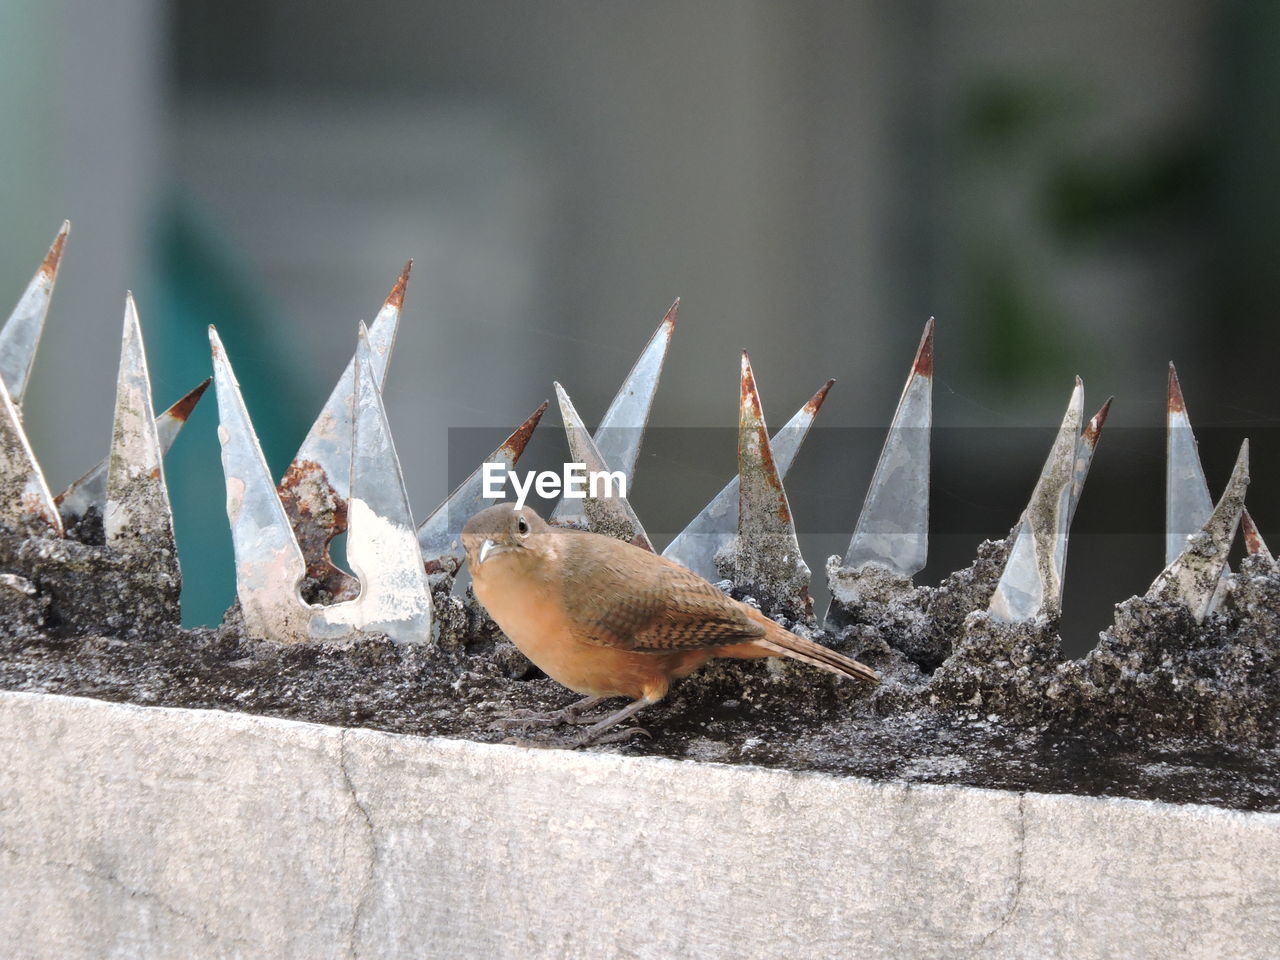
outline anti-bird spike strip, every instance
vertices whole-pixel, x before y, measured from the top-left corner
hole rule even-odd
[[[1242,443],[1234,468],[1223,494],[1199,532],[1188,539],[1184,550],[1156,579],[1146,594],[1146,598],[1179,603],[1188,608],[1197,623],[1203,622],[1220,590],[1228,556],[1244,507],[1246,490],[1249,482],[1248,459],[1248,439]]]
[[[139,553],[157,553],[171,569],[167,572],[180,583],[172,515],[163,466],[163,454],[152,403],[151,387],[138,315],[132,294],[127,294],[126,299],[111,448],[109,453],[103,527],[107,545],[122,552]]]
[[[210,327],[228,511],[236,554],[238,594],[247,633],[283,643],[354,638],[361,630],[385,633],[401,644],[429,640],[433,618],[428,572],[456,573],[462,558],[452,527],[483,505],[481,471],[474,472],[416,531],[380,393],[409,275],[406,267],[370,329],[361,328],[357,350],[277,493],[223,346]],[[63,523],[98,507],[108,548],[116,552],[169,551],[174,584],[179,578],[162,457],[208,384],[208,380],[159,417],[154,416],[143,340],[133,298],[126,301],[111,455],[53,501],[20,420],[19,402],[25,391],[67,233],[66,224],[0,335],[0,523],[21,536],[63,537]],[[738,475],[668,548],[667,554],[710,576],[728,576],[739,594],[755,597],[765,610],[795,618],[809,615],[808,579],[782,480],[831,385],[829,381],[770,442],[749,358],[742,353]],[[1182,605],[1200,623],[1227,594],[1224,585],[1248,592],[1249,580],[1229,577],[1225,562],[1238,526],[1248,551],[1278,569],[1243,503],[1248,480],[1248,441],[1243,444],[1227,487],[1216,507],[1211,500],[1173,365],[1169,366],[1166,565],[1145,598]],[[933,321],[925,329],[843,566],[833,557],[838,572],[875,567],[909,585],[926,556]],[[1083,389],[1078,379],[1066,416],[1013,539],[1014,543],[989,608],[996,619],[1016,623],[1055,618],[1060,611],[1069,530],[1111,401],[1083,428]],[[563,388],[555,384],[573,457],[592,471],[622,473],[630,481],[676,318],[677,300],[649,341],[592,438]],[[589,526],[652,548],[626,498],[603,495],[583,502]],[[310,561],[335,577],[343,602],[310,605],[299,592]],[[546,407],[545,402],[490,458],[509,469],[515,465]],[[327,543],[347,526],[354,579],[327,564]],[[166,558],[158,558],[154,575],[166,578]]]
[[[671,305],[612,400],[600,422],[592,439],[609,470],[621,470],[626,479],[627,489],[631,488],[636,463],[665,360],[677,322],[680,301],[678,297]],[[562,498],[552,513],[553,519],[562,520],[581,515],[582,502]]]
[[[55,501],[65,524],[70,525],[87,515],[90,510],[105,511],[109,458],[104,458],[56,497]],[[210,376],[155,418],[156,428],[162,454],[168,452],[185,423],[212,381]]]
[[[833,603],[856,601],[856,577],[870,564],[908,585],[927,563],[933,366],[935,321],[931,318],[926,324],[842,565],[841,587],[832,579]]]
[[[2,379],[0,379],[0,524],[24,536],[47,537],[63,537],[64,528],[46,482],[29,443],[17,410]]]
[[[628,500],[619,495],[615,481],[607,490],[599,488],[594,496],[589,485],[582,503],[589,530],[625,541],[654,553],[652,544]],[[555,381],[554,386],[558,399],[571,456],[574,462],[585,464],[587,475],[613,473],[597,448],[589,432],[561,384]]]
[[[1009,623],[1030,621],[1040,617],[1055,618],[1061,611],[1062,588],[1065,572],[1069,527],[1096,441],[1096,431],[1081,431],[1083,416],[1083,385],[1078,376],[1066,413],[1026,509],[1019,522],[1017,533],[1004,570],[989,603],[989,610],[995,618]]]
[[[378,372],[374,368],[368,330],[361,322],[354,371],[355,414],[350,442],[352,453],[348,507],[347,558],[360,583],[359,596],[347,602],[313,608],[310,636],[329,639],[346,638],[356,631],[379,632],[404,645],[429,640],[432,614],[430,590],[420,553],[402,473],[382,401]]]
[[[209,334],[219,415],[218,431],[227,496],[226,507],[231,529],[236,567],[236,587],[247,635],[283,643],[295,643],[309,638],[310,611],[298,592],[307,567],[268,468],[233,371],[216,330],[211,325]]]
[[[330,562],[328,554],[329,543],[346,529],[346,502],[349,490],[354,386],[354,359],[348,363],[277,488],[307,563],[307,571],[329,595],[340,598],[353,597],[356,586],[353,579]],[[404,267],[369,329],[372,365],[379,389],[384,385],[412,265],[411,259]]]
[[[793,616],[809,616],[812,606],[808,591],[810,571],[801,554],[787,496],[775,464],[760,399],[748,354],[744,349],[741,358],[739,438],[738,442],[739,504],[737,537],[717,556],[717,568],[731,579],[738,590],[756,597],[764,605],[781,607]]]
[[[662,555],[679,563],[710,580],[717,579],[715,555],[732,541],[737,529],[740,477],[736,474],[668,545]],[[835,380],[828,380],[769,441],[779,478],[785,478]]]
[[[0,375],[8,389],[13,404],[20,411],[53,293],[64,247],[70,228],[70,221],[64,221],[45,257],[0,332]]]
[[[417,535],[423,561],[429,573],[442,572],[454,574],[461,566],[466,554],[460,539],[461,528],[470,517],[491,504],[483,496],[483,463],[453,491],[448,498],[419,525]],[[483,462],[501,464],[505,471],[515,467],[549,404],[546,400]]]

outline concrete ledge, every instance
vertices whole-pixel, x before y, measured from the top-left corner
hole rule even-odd
[[[1272,956],[1280,939],[1280,816],[1192,806],[896,784],[756,769],[424,739],[218,712],[137,707],[48,695],[0,693],[0,890],[0,941],[9,957],[60,958],[594,957],[1036,957],[1223,958]]]

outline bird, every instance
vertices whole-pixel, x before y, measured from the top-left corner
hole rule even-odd
[[[622,739],[613,728],[666,696],[673,680],[689,675],[713,658],[790,657],[844,677],[876,685],[881,676],[872,668],[785,629],[752,606],[734,599],[685,566],[629,543],[600,534],[550,525],[529,506],[503,502],[477,512],[465,525],[462,534],[475,596],[514,645],[547,676],[586,698],[556,713],[518,718],[534,724],[581,723],[581,714],[612,698],[626,698],[632,702],[590,726],[574,746]]]

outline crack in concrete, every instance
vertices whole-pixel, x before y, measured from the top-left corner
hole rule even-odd
[[[368,867],[363,885],[353,910],[347,937],[348,955],[354,960],[358,957],[358,936],[361,920],[373,887],[378,857],[377,835],[369,810],[359,798],[347,764],[347,740],[351,730],[343,727],[339,735],[339,767],[344,785],[353,805],[363,821],[367,833],[368,851]]]
[[[986,947],[993,938],[1010,924],[1019,906],[1023,888],[1025,855],[1026,851],[1026,833],[1027,829],[1025,809],[1026,793],[1021,791],[1018,795],[1017,843],[1013,875],[1013,888],[1003,915],[996,923],[982,938],[978,945],[979,950]]]
[[[131,899],[140,899],[154,904],[167,914],[192,926],[211,942],[228,944],[251,949],[256,945],[246,938],[219,932],[211,928],[201,919],[178,908],[154,891],[132,886],[113,872],[97,870],[78,863],[53,860],[33,856],[6,844],[0,844],[0,853],[10,856],[21,862],[38,864],[44,867],[63,871],[105,883],[122,891]]]

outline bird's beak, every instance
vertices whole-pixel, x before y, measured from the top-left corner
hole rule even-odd
[[[483,564],[488,556],[495,550],[495,542],[491,539],[485,539],[482,544],[478,556],[477,565]]]

